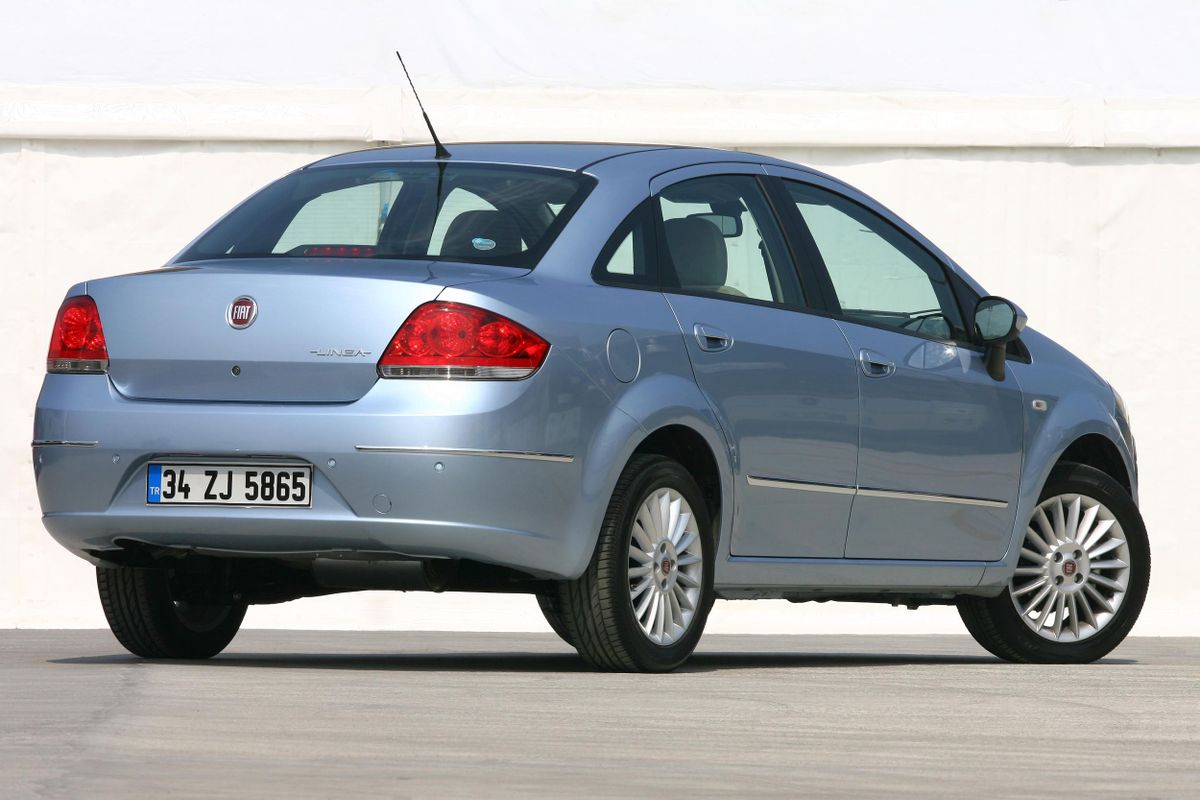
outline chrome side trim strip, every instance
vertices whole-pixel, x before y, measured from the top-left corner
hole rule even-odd
[[[944,503],[995,508],[1007,508],[1009,504],[1005,501],[926,493],[921,493],[826,484],[767,478],[755,476],[747,476],[748,484],[754,486],[836,494]]]
[[[747,482],[753,486],[788,489],[802,491],[850,495],[855,494],[855,488],[851,486],[846,486],[774,479],[752,476],[747,476]]]
[[[412,447],[398,446],[356,445],[355,450],[365,452],[378,452],[435,455],[461,455],[567,463],[573,462],[575,457],[571,455],[518,451],[459,448]]]
[[[861,488],[857,489],[859,495],[868,497],[889,498],[929,502],[944,503],[995,508],[1007,508],[1009,502],[1003,501],[945,495]]]
[[[60,440],[32,440],[31,447],[48,446],[74,447],[81,448],[92,448],[98,445],[98,441],[82,441]]]

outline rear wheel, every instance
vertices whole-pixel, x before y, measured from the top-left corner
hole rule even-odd
[[[554,632],[565,642],[574,648],[574,644],[570,630],[564,618],[558,591],[556,589],[537,594],[537,600],[544,617]]]
[[[246,604],[225,604],[195,600],[197,578],[177,575],[171,570],[163,569],[106,568],[97,568],[97,582],[102,606],[110,628],[120,643],[132,653],[144,658],[194,659],[208,658],[222,651],[238,632],[246,610]]]
[[[1009,661],[1045,663],[1084,663],[1099,659],[1115,648],[1128,635],[1144,603],[1150,574],[1150,555],[1147,535],[1138,509],[1122,486],[1103,472],[1084,465],[1066,464],[1053,470],[1026,531],[1016,569],[1006,589],[997,598],[961,598],[958,604],[959,612],[972,636],[991,653]]]
[[[581,578],[560,584],[558,598],[568,639],[591,664],[604,670],[660,672],[676,668],[691,654],[699,640],[713,600],[714,531],[702,495],[694,479],[679,463],[661,456],[646,455],[633,458],[619,480],[608,509],[592,561]]]

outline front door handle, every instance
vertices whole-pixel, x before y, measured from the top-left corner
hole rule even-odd
[[[883,356],[866,349],[859,349],[859,361],[860,367],[866,376],[874,378],[882,378],[890,376],[896,372],[895,363]]]
[[[701,349],[710,352],[718,352],[727,350],[733,345],[733,338],[723,331],[710,325],[696,323],[694,327],[694,334]]]

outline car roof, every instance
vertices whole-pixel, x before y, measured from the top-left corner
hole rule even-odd
[[[625,155],[655,151],[672,151],[675,156],[694,154],[694,163],[713,161],[744,161],[785,163],[769,157],[722,149],[657,144],[563,142],[478,142],[474,143],[446,143],[453,159],[462,162],[480,162],[537,166],[575,170],[581,170],[599,162]],[[433,144],[378,147],[332,156],[309,165],[332,166],[407,161],[432,160],[435,156]]]

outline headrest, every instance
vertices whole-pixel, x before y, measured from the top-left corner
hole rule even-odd
[[[519,253],[521,248],[521,237],[519,227],[514,219],[507,213],[497,210],[473,210],[461,213],[449,224],[440,252],[442,257],[459,258],[465,257],[474,258],[491,256],[506,256]]]
[[[664,226],[668,249],[681,287],[719,287],[725,285],[728,269],[728,257],[725,243],[720,230],[713,222],[702,218],[679,218],[665,221]]]

